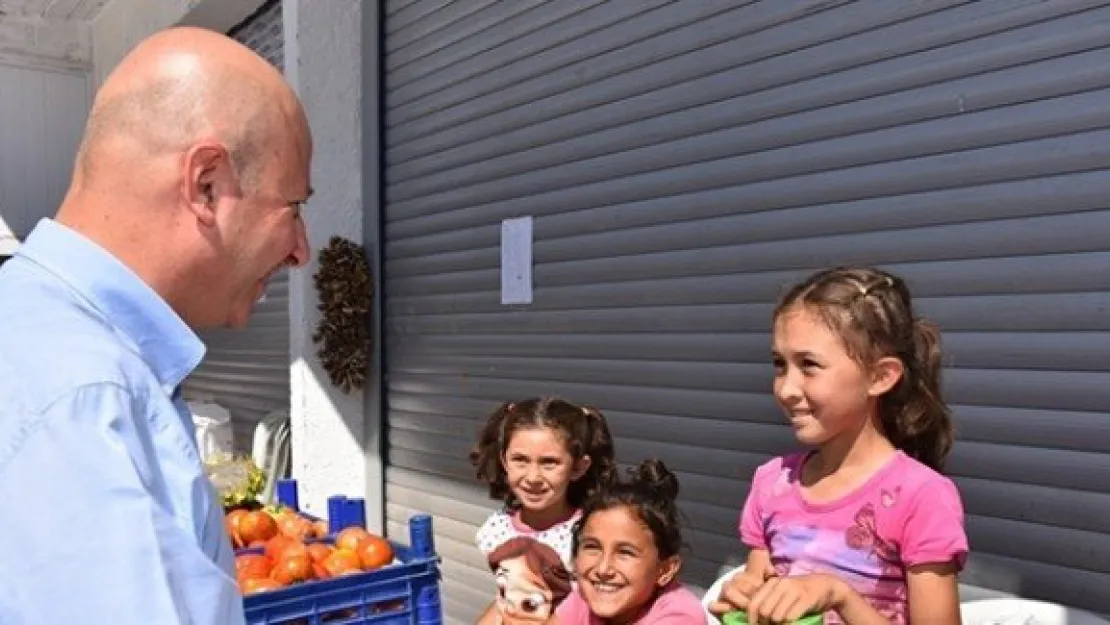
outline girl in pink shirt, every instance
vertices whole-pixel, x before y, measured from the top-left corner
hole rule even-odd
[[[789,291],[775,310],[773,339],[774,393],[801,443],[814,450],[775,459],[758,468],[741,516],[740,533],[750,552],[745,571],[733,577],[724,589],[713,611],[747,610],[752,622],[787,622],[808,614],[824,612],[826,623],[871,624],[959,624],[957,577],[968,551],[961,500],[954,483],[939,473],[953,442],[950,414],[940,394],[939,331],[914,315],[910,293],[901,278],[872,268],[840,268],[819,272]]]
[[[705,611],[698,598],[676,580],[682,563],[679,553],[682,542],[675,499],[678,492],[678,480],[659,460],[647,460],[634,470],[631,480],[610,485],[588,501],[574,533],[574,565],[578,586],[557,609],[557,624],[564,625],[703,625],[707,622]]]

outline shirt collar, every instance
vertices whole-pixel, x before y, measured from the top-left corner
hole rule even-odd
[[[16,253],[52,273],[83,298],[129,341],[136,352],[152,371],[168,394],[173,392],[196,367],[204,356],[205,348],[197,336],[157,293],[114,256],[84,236],[50,219],[42,219]]]

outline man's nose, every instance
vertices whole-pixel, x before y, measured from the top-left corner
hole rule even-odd
[[[308,263],[311,251],[307,236],[306,226],[303,219],[298,219],[297,228],[297,237],[296,244],[287,261],[292,267],[302,267]]]

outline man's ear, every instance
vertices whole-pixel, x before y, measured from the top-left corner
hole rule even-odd
[[[184,172],[182,193],[190,211],[200,223],[207,227],[215,226],[217,200],[232,189],[236,181],[229,153],[225,145],[212,141],[198,142],[186,151],[184,158]]]
[[[672,582],[677,576],[681,568],[682,561],[680,556],[676,554],[665,560],[660,564],[659,575],[656,582],[658,586],[663,587]]]
[[[897,385],[904,375],[904,365],[898,357],[888,356],[880,359],[873,366],[871,370],[871,380],[868,390],[868,395],[872,397],[878,397],[889,391]]]
[[[584,476],[589,469],[592,463],[592,460],[589,455],[584,455],[575,462],[571,476],[571,481],[577,480]]]

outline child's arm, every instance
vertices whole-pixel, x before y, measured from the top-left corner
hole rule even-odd
[[[942,564],[924,564],[910,567],[907,576],[909,621],[919,625],[957,625],[961,623],[957,578],[958,567],[952,563]],[[867,601],[844,583],[841,594],[833,608],[838,611],[846,625],[887,624],[888,620],[874,610]]]
[[[945,564],[922,564],[908,568],[907,585],[910,622],[926,625],[958,625],[961,621],[957,578],[958,568],[953,562]]]
[[[771,561],[769,551],[765,549],[752,549],[749,553],[746,565],[744,570],[731,576],[723,586],[718,597],[710,606],[710,612],[718,615],[745,608],[749,600],[762,585],[766,579],[773,575],[774,571]]]
[[[846,583],[832,576],[819,574],[788,578],[771,578],[748,600],[747,611],[759,615],[759,622],[787,622],[796,620],[807,614],[835,610],[847,625],[889,625],[889,620],[874,609],[869,602]],[[921,625],[958,625],[960,621],[956,564],[922,564],[910,568],[907,577],[908,602],[911,622]]]

